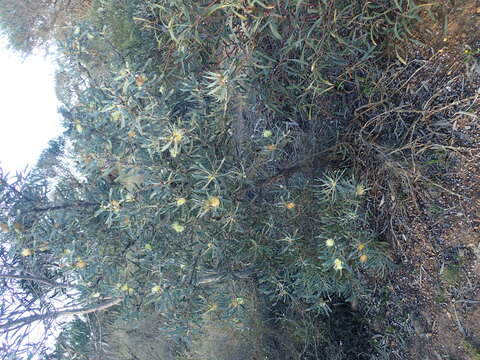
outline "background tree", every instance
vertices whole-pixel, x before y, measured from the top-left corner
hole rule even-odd
[[[86,266],[80,258],[69,264],[56,255],[54,236],[51,232],[54,227],[58,228],[52,215],[68,208],[71,214],[74,208],[83,209],[87,206],[85,202],[81,202],[58,205],[54,202],[49,202],[46,196],[46,188],[44,170],[40,165],[36,174],[18,175],[12,179],[0,172],[0,223],[2,232],[1,263],[0,273],[2,308],[0,315],[0,326],[6,351],[2,353],[5,359],[14,354],[21,356],[29,356],[43,350],[43,344],[61,319],[73,315],[83,315],[118,304],[123,298],[100,299],[87,297],[91,292],[88,287],[79,283],[78,271]],[[48,165],[47,169],[51,168],[51,162],[45,162],[43,158],[38,164]]]
[[[66,360],[74,358],[82,360],[89,360],[93,358],[95,354],[91,346],[94,341],[91,338],[92,329],[90,327],[88,322],[83,320],[76,315],[73,320],[67,324],[58,337],[55,346],[54,352],[50,354],[43,354],[46,360]]]
[[[36,48],[47,48],[49,44],[56,38],[61,37],[65,30],[75,22],[80,20],[87,14],[91,4],[91,0],[0,0],[0,26],[7,36],[10,46],[14,49],[24,54],[29,54]]]

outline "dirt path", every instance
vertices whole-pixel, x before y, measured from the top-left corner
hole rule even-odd
[[[384,319],[373,320],[373,326],[393,335],[384,343],[398,358],[427,359],[480,360],[480,111],[480,1],[443,1],[436,7],[426,6],[422,15],[425,20],[415,33],[415,37],[425,45],[415,44],[407,50],[408,62],[404,76],[404,91],[408,94],[429,93],[422,106],[426,110],[432,111],[432,115],[421,119],[428,124],[417,124],[423,131],[427,129],[433,133],[429,138],[429,157],[422,157],[420,149],[416,154],[423,162],[414,164],[422,169],[412,169],[415,174],[428,174],[429,181],[419,181],[416,198],[403,199],[403,218],[393,219],[394,237],[394,258],[398,266],[390,285],[383,290],[388,310]],[[409,334],[410,341],[394,335],[396,333]]]

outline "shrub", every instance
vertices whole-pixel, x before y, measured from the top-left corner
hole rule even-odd
[[[276,1],[270,4],[252,0],[240,2],[129,1],[113,2],[104,0],[93,3],[89,17],[73,26],[59,45],[65,76],[57,89],[62,96],[65,134],[72,149],[79,181],[60,176],[54,188],[33,175],[24,179],[27,185],[19,193],[6,190],[12,197],[0,218],[1,224],[25,224],[25,231],[16,229],[13,250],[33,249],[24,261],[44,270],[48,264],[60,264],[56,272],[81,286],[77,295],[82,299],[121,297],[125,300],[118,313],[125,321],[139,318],[146,307],[162,314],[165,332],[188,348],[191,335],[199,331],[206,314],[215,313],[224,319],[242,319],[247,315],[235,295],[215,286],[219,283],[248,275],[254,278],[269,305],[289,308],[300,307],[313,315],[328,314],[333,299],[356,301],[369,293],[368,279],[384,276],[390,262],[368,223],[363,201],[368,196],[367,185],[357,181],[346,171],[327,172],[319,165],[331,140],[325,137],[331,125],[347,121],[352,110],[345,93],[363,88],[372,80],[369,70],[386,49],[380,42],[392,33],[401,41],[416,10],[410,2],[388,1],[376,4],[353,1],[292,2]],[[47,237],[50,249],[47,254],[40,251],[40,242]],[[48,187],[54,194],[52,201],[45,195]]]

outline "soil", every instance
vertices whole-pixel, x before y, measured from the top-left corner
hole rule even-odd
[[[424,88],[431,96],[423,105],[432,111],[432,116],[421,119],[429,123],[423,127],[442,134],[437,154],[418,166],[428,173],[429,181],[423,181],[416,185],[420,192],[415,200],[406,199],[402,205],[405,210],[401,218],[393,219],[391,239],[394,245],[392,257],[397,265],[389,285],[382,289],[388,310],[384,317],[372,318],[371,327],[391,336],[383,339],[384,345],[395,358],[404,359],[461,360],[480,359],[480,110],[480,1],[440,1],[434,8],[426,3],[422,15],[423,21],[414,34],[417,42],[406,50],[408,62],[404,76],[405,93],[414,94]]]

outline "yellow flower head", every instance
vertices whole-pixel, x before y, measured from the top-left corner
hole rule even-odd
[[[360,243],[357,247],[358,251],[362,251],[365,247],[365,244],[364,243]]]
[[[336,260],[335,258],[334,265],[334,269],[338,271],[342,270],[344,266],[344,265],[343,261],[337,258]]]
[[[90,296],[93,298],[98,298],[102,295],[98,292],[94,292],[96,293],[92,293]]]
[[[185,227],[177,222],[174,222],[171,226],[173,230],[177,232],[178,233],[180,233],[184,231],[185,229]]]
[[[329,247],[333,247],[335,243],[336,242],[332,239],[327,239],[325,242],[326,246]]]
[[[176,202],[177,206],[181,206],[185,204],[186,203],[186,199],[182,197],[178,198],[177,198]]]
[[[75,263],[75,267],[79,269],[82,269],[86,267],[87,266],[86,262],[80,259],[81,260],[79,260]]]
[[[25,248],[21,251],[21,255],[24,257],[31,256],[33,253],[32,249],[26,248]]]
[[[268,130],[265,130],[263,133],[263,137],[268,138],[272,136],[273,135],[272,131]]]
[[[122,112],[120,111],[116,111],[111,114],[111,117],[113,121],[118,121],[120,120],[122,116]]]
[[[129,287],[127,284],[124,284],[120,286],[120,290],[123,291],[128,291]]]
[[[161,293],[162,291],[162,287],[158,285],[154,286],[153,286],[151,290],[151,292],[156,294],[157,293]]]
[[[175,143],[179,143],[183,138],[184,134],[183,130],[179,129],[172,131],[171,140]]]
[[[285,205],[286,208],[290,210],[291,210],[295,209],[296,205],[294,202],[287,202]]]
[[[363,196],[366,192],[366,190],[364,186],[360,184],[356,186],[355,190],[355,194],[358,196]]]
[[[152,248],[151,244],[146,244],[144,247],[144,249],[148,251],[152,251],[153,248]]]
[[[368,256],[364,254],[360,256],[359,261],[362,263],[366,263],[368,259]]]
[[[216,196],[213,196],[209,198],[206,203],[207,207],[215,208],[219,206],[220,206],[220,198]]]

